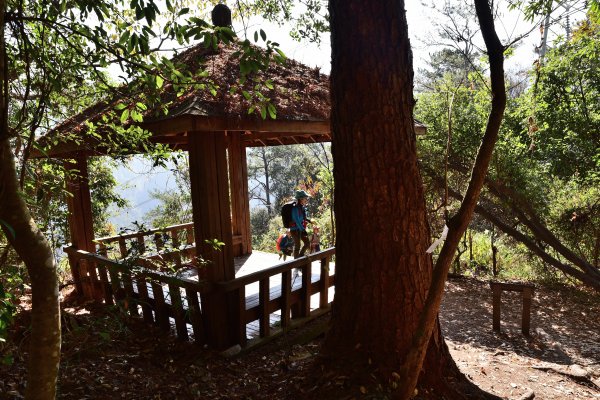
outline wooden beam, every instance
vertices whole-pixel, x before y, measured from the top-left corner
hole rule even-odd
[[[328,120],[317,120],[313,121],[305,120],[264,120],[256,118],[242,118],[234,116],[209,117],[207,116],[193,116],[182,116],[144,123],[142,127],[158,135],[174,133],[191,132],[240,131],[269,132],[305,133],[309,132],[316,133],[328,133],[330,130],[330,125]]]

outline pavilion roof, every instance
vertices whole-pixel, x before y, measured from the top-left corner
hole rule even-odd
[[[194,84],[178,96],[172,85],[165,85],[160,94],[159,102],[147,105],[142,126],[152,133],[152,141],[170,144],[174,148],[186,148],[187,135],[200,131],[244,131],[243,139],[246,146],[259,146],[319,142],[331,140],[329,125],[329,76],[321,73],[318,68],[312,68],[291,59],[281,63],[271,62],[267,71],[255,75],[256,80],[248,79],[242,88],[250,93],[257,81],[271,80],[273,89],[262,88],[262,92],[276,108],[276,119],[262,119],[259,113],[248,114],[251,104],[242,94],[242,90],[234,90],[239,86],[240,68],[239,62],[241,46],[237,44],[225,45],[221,44],[216,51],[201,44],[175,55],[172,62],[185,64],[190,72],[197,75],[199,84],[213,84],[217,92],[213,93]],[[77,152],[86,152],[91,154],[110,153],[108,149],[102,150],[100,139],[84,134],[89,128],[89,122],[94,123],[100,136],[111,135],[110,131],[103,130],[102,120],[118,103],[135,104],[143,95],[128,92],[129,85],[119,88],[119,93],[86,109],[61,123],[40,139],[40,144],[48,149],[44,155],[55,156],[65,156]],[[417,122],[415,127],[424,129],[423,125]],[[207,74],[199,75],[203,70]]]

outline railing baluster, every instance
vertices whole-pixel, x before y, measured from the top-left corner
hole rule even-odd
[[[171,304],[173,312],[176,328],[177,335],[179,339],[186,340],[188,339],[188,335],[186,323],[185,318],[185,313],[181,296],[180,287],[170,283],[168,284],[171,300]]]
[[[138,290],[139,298],[139,302],[142,308],[143,320],[149,323],[153,323],[154,319],[152,311],[152,307],[150,303],[150,299],[148,294],[148,290],[146,277],[141,274],[136,277],[136,285]]]
[[[268,277],[259,281],[259,298],[260,316],[259,320],[260,334],[261,337],[265,337],[270,336],[269,304],[270,290],[269,279]]]
[[[125,238],[121,237],[118,240],[121,259],[125,259],[127,257],[128,253],[128,251]]]
[[[181,266],[181,255],[179,251],[180,243],[181,245],[179,238],[179,230],[174,228],[171,232],[172,245],[174,250],[172,257],[172,258],[176,265],[176,269],[179,270]]]
[[[97,267],[102,284],[103,288],[105,302],[109,305],[113,305],[114,303],[113,298],[113,294],[110,282],[109,281],[107,272],[105,266],[99,263]]]
[[[330,256],[326,256],[325,258],[321,259],[321,269],[319,285],[320,291],[319,308],[323,309],[328,307],[328,296],[330,283],[329,274],[329,268]]]
[[[282,298],[281,321],[281,325],[284,330],[288,328],[290,324],[291,294],[291,279],[292,275],[291,270],[287,270],[282,273],[282,292],[281,294]]]
[[[312,265],[309,258],[307,261],[302,267],[302,277],[301,302],[300,317],[308,317],[310,314],[310,307],[311,285],[311,273]]]
[[[237,324],[237,330],[235,333],[236,338],[238,342],[241,346],[245,345],[247,341],[246,330],[246,295],[245,286],[243,285],[234,291],[237,293],[237,306],[239,306],[235,309]]]
[[[120,275],[122,275],[123,284],[126,296],[125,307],[129,312],[133,316],[139,316],[139,312],[137,306],[138,303],[136,297],[133,286],[131,274],[130,272],[124,272]]]
[[[161,329],[165,330],[169,330],[170,328],[169,318],[167,308],[164,297],[163,288],[160,282],[153,280],[152,279],[151,284],[153,293],[154,303],[154,309],[156,316],[156,322]]]
[[[144,233],[139,233],[136,237],[138,243],[138,247],[140,254],[144,254],[146,250],[145,241],[145,237]]]
[[[194,237],[193,225],[191,226],[186,227],[186,237],[187,243],[188,245],[192,245],[195,242]]]
[[[193,329],[195,341],[199,343],[204,343],[205,339],[204,334],[202,327],[202,323],[200,305],[198,299],[198,292],[195,291],[189,288],[185,288],[188,306],[189,318]]]

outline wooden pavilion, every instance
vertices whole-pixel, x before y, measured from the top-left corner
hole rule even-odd
[[[297,294],[289,284],[291,269],[296,266],[310,272],[309,264],[315,257],[303,262],[296,260],[268,275],[255,277],[262,285],[256,310],[249,308],[244,292],[244,282],[235,283],[234,257],[252,253],[247,180],[246,147],[324,142],[330,141],[328,76],[292,60],[273,65],[258,79],[271,79],[274,87],[266,93],[277,110],[277,118],[264,120],[258,115],[248,113],[249,104],[239,90],[230,90],[238,85],[239,71],[239,47],[221,45],[216,52],[200,45],[190,49],[175,57],[172,62],[185,63],[191,72],[207,71],[198,79],[215,83],[216,95],[192,86],[178,97],[171,86],[165,86],[160,104],[147,110],[142,127],[151,132],[151,142],[168,145],[171,149],[187,151],[189,156],[193,217],[193,224],[166,229],[171,233],[175,247],[180,247],[176,256],[169,256],[180,266],[183,253],[199,254],[209,263],[203,268],[201,285],[166,277],[158,271],[135,275],[106,257],[108,240],[97,240],[94,235],[87,161],[90,156],[110,155],[110,150],[102,145],[101,141],[85,134],[90,122],[101,128],[102,118],[126,97],[118,96],[108,101],[96,104],[62,123],[40,140],[41,144],[49,144],[42,156],[65,159],[67,168],[75,172],[66,184],[72,196],[67,199],[71,242],[67,251],[77,292],[84,297],[112,302],[127,299],[131,315],[138,315],[138,303],[144,318],[168,329],[170,318],[175,320],[178,335],[187,337],[186,324],[192,325],[197,340],[216,348],[224,348],[245,342],[245,321],[255,317],[260,319],[261,335],[269,333],[268,316],[274,309],[282,309],[281,326],[289,325],[290,310],[297,309],[297,315],[308,317],[311,292],[321,291],[321,308],[327,307],[326,291],[333,283],[333,277],[322,275],[319,283],[311,282],[309,272]],[[117,237],[122,259],[131,253],[126,240],[136,240],[143,249],[148,235],[154,235],[155,249],[160,258],[161,239],[156,230]],[[269,297],[268,278],[276,273],[282,274],[281,298]],[[163,299],[162,289],[153,281],[151,287],[143,281],[153,280],[169,286],[170,304]],[[328,250],[319,256],[325,269],[334,250]],[[220,252],[206,242],[216,239],[224,244]],[[157,112],[166,105],[168,114]],[[416,124],[416,131],[424,130],[422,125]],[[151,297],[147,292],[148,288],[155,293]],[[183,231],[185,238],[175,235]]]

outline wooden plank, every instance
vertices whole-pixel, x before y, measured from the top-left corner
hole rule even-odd
[[[330,258],[327,256],[321,260],[321,267],[319,285],[320,298],[319,299],[319,308],[323,309],[328,307],[329,287],[330,286],[329,279],[329,266]]]
[[[202,319],[199,301],[198,300],[198,292],[192,290],[188,288],[185,289],[188,306],[189,317],[192,328],[194,333],[194,337],[195,341],[199,344],[204,344],[205,340],[204,333],[202,327]]]
[[[141,306],[144,321],[148,323],[153,323],[154,319],[150,299],[148,293],[147,282],[145,277],[141,274],[136,277],[136,284],[139,298],[139,302]]]
[[[531,289],[535,288],[535,285],[531,284],[521,283],[515,283],[499,282],[491,281],[490,284],[491,287],[497,286],[498,287],[502,290],[507,291],[511,291],[522,292],[526,288],[531,288]]]
[[[161,329],[169,331],[170,327],[168,312],[164,296],[163,289],[162,285],[152,279],[151,284],[153,294],[155,317],[156,322]]]
[[[259,283],[259,297],[260,317],[259,321],[260,331],[260,337],[266,337],[270,335],[269,312],[268,308],[269,304],[269,297],[270,293],[269,288],[269,278],[265,278],[267,279],[262,279]]]
[[[126,295],[125,306],[126,310],[128,310],[131,316],[138,317],[139,315],[138,307],[138,303],[136,298],[136,294],[134,291],[131,273],[127,273],[123,272],[121,276],[122,276],[124,290]]]
[[[291,279],[292,275],[291,270],[287,270],[282,272],[282,290],[281,297],[282,301],[281,308],[281,322],[282,328],[286,329],[290,326],[291,294]]]
[[[179,232],[181,232],[177,229],[174,229],[170,231],[172,244],[173,248],[177,250],[179,247],[181,243],[179,237]],[[172,254],[171,258],[174,263],[175,263],[176,266],[176,270],[180,268],[182,263],[180,251],[176,251]]]
[[[176,330],[177,335],[179,339],[186,340],[188,339],[187,325],[185,319],[185,313],[181,296],[180,287],[170,283],[168,286],[171,299],[171,305],[175,322]]]

